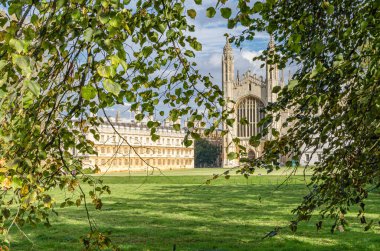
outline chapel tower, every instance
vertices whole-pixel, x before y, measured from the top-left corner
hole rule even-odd
[[[233,108],[233,104],[228,101],[233,100],[234,75],[234,62],[233,51],[231,46],[229,42],[229,38],[230,37],[226,36],[226,43],[223,49],[222,62],[222,85],[224,96],[226,103],[225,108],[229,110]],[[235,149],[229,149],[232,145],[228,143],[233,139],[234,135],[227,134],[223,138],[222,144],[223,146],[223,162],[224,160],[223,166],[227,165],[226,161],[228,160],[227,156],[229,152]],[[223,129],[225,130],[229,129],[225,122],[223,125]]]
[[[231,98],[232,96],[232,92],[234,77],[234,60],[232,48],[229,42],[229,38],[227,35],[226,39],[226,43],[223,50],[222,63],[222,84],[225,98]]]
[[[266,74],[267,94],[267,102],[269,103],[278,101],[277,100],[277,95],[276,93],[272,93],[273,88],[278,85],[279,85],[279,73],[277,64],[272,62],[273,59],[274,61],[275,49],[275,45],[273,36],[271,34],[270,39],[268,46],[269,60],[267,60],[266,65]]]

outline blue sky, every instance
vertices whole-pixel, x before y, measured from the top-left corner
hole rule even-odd
[[[221,17],[218,12],[214,18],[207,18],[205,12],[208,7],[213,5],[216,1],[204,0],[202,7],[194,4],[189,4],[188,8],[194,8],[197,12],[196,18],[192,21],[195,26],[195,32],[191,34],[199,39],[197,40],[203,44],[203,51],[196,53],[196,61],[203,74],[207,74],[210,73],[214,78],[214,83],[221,86],[221,60],[224,44],[225,46],[225,38],[224,34],[228,33],[232,35],[238,34],[243,31],[243,27],[238,27],[232,30],[227,28],[227,20]],[[259,67],[263,62],[254,62],[252,58],[258,55],[266,48],[269,41],[269,34],[265,33],[257,33],[255,40],[244,43],[241,49],[232,45],[234,50],[235,70],[239,70],[241,75],[249,69],[253,72],[264,77],[265,70]],[[228,5],[233,10],[235,9],[233,1],[230,1]]]

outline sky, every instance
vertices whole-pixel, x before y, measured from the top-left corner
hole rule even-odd
[[[232,30],[227,28],[227,20],[221,17],[218,12],[215,17],[211,19],[206,16],[205,12],[208,7],[216,2],[208,0],[203,2],[202,6],[188,4],[188,9],[193,8],[197,11],[197,15],[195,19],[190,21],[195,25],[195,32],[191,34],[197,38],[203,47],[202,51],[196,54],[196,61],[201,72],[202,73],[208,75],[209,72],[213,78],[215,84],[221,85],[221,80],[222,74],[221,63],[223,48],[226,42],[224,34],[236,35],[243,31],[243,27],[238,27]],[[234,54],[235,70],[235,77],[237,69],[241,75],[250,69],[254,73],[261,75],[265,78],[265,69],[261,68],[260,69],[261,61],[252,61],[253,57],[257,56],[267,47],[269,40],[269,34],[265,33],[258,33],[253,41],[246,42],[239,48],[232,44]],[[231,2],[229,7],[234,8]]]

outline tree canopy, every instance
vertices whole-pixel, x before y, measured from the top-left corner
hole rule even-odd
[[[218,142],[213,143],[210,140],[201,138],[201,139],[196,140],[194,146],[194,166],[197,167],[219,167],[220,163],[220,158],[222,153],[221,144]]]
[[[310,192],[294,211],[296,218],[293,225],[302,220],[309,220],[314,211],[319,211],[322,217],[333,217],[337,220],[331,230],[346,224],[344,216],[349,209],[358,209],[361,222],[365,223],[365,202],[371,191],[378,190],[380,183],[380,54],[380,0],[332,0],[328,1],[278,0],[266,0],[253,3],[245,1],[232,2],[229,6],[236,4],[237,15],[231,16],[231,8],[225,6],[229,1],[218,1],[218,6],[209,8],[210,18],[219,10],[222,16],[228,19],[228,27],[234,29],[238,24],[247,27],[241,34],[231,39],[239,46],[245,41],[254,39],[257,32],[269,32],[276,40],[276,52],[273,56],[268,49],[258,58],[264,61],[275,62],[283,69],[288,63],[297,65],[298,69],[286,87],[276,87],[272,90],[279,93],[278,102],[269,105],[266,109],[267,116],[262,121],[262,125],[267,125],[262,135],[251,137],[251,145],[256,147],[263,135],[271,135],[272,140],[266,143],[264,156],[246,164],[242,171],[253,172],[256,167],[264,167],[270,170],[279,166],[277,159],[279,155],[288,156],[298,162],[305,149],[323,149],[323,158],[312,170],[311,180],[308,185]],[[280,111],[291,111],[291,115],[282,125],[288,129],[286,135],[282,135],[270,125],[280,119],[279,115]]]
[[[212,84],[209,77],[200,75],[193,59],[196,51],[202,50],[202,46],[191,34],[195,27],[188,23],[183,0],[139,1],[87,0],[70,1],[64,0],[42,1],[2,0],[0,14],[0,148],[2,193],[0,197],[2,212],[0,224],[3,241],[8,242],[8,230],[16,224],[20,226],[29,223],[34,225],[41,222],[49,226],[49,216],[54,210],[54,200],[48,192],[56,187],[72,192],[76,197],[69,196],[60,207],[84,204],[87,211],[90,200],[96,209],[102,208],[101,195],[111,190],[98,179],[81,172],[81,161],[73,156],[73,149],[84,154],[96,154],[94,143],[85,135],[92,134],[95,139],[100,139],[96,127],[103,120],[96,115],[105,108],[120,104],[129,103],[137,121],[154,114],[175,122],[181,116],[187,115],[188,136],[184,140],[186,146],[192,144],[191,137],[199,137],[195,123],[206,117],[215,123],[207,131],[216,129],[223,116],[219,107],[224,105],[221,89],[216,85]],[[82,237],[86,248],[93,246],[101,247],[109,245],[109,238],[98,231],[89,214],[90,235]],[[159,137],[156,132],[161,121],[150,120],[147,124],[151,131],[152,139],[156,141]],[[82,189],[82,183],[87,183],[93,187],[88,194]],[[176,131],[181,129],[179,124],[173,124]],[[11,210],[14,205],[18,210]]]

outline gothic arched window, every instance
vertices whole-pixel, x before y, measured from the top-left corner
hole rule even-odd
[[[256,98],[251,96],[243,99],[238,103],[236,111],[237,113],[237,136],[240,137],[247,138],[256,135],[261,132],[261,128],[257,126],[258,122],[264,117],[264,113],[261,111],[264,106],[262,102]],[[242,124],[239,122],[243,121],[247,122]]]

